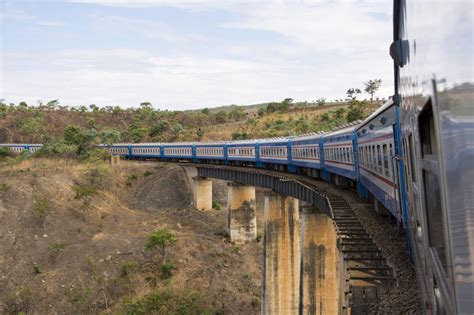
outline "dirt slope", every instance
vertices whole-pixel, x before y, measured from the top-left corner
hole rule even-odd
[[[229,243],[222,231],[225,226],[226,214],[222,209],[204,213],[191,209],[192,197],[182,169],[176,166],[161,164],[145,165],[128,163],[115,168],[80,164],[66,166],[63,162],[48,160],[30,160],[12,168],[0,169],[0,288],[0,314],[15,314],[23,310],[33,314],[67,314],[124,313],[126,297],[140,298],[155,290],[184,291],[192,290],[197,291],[205,308],[214,312],[242,314],[258,313],[261,281],[261,250],[258,243],[238,247]],[[151,231],[166,227],[176,236],[177,242],[168,249],[167,259],[176,266],[171,279],[162,279],[160,265],[163,261],[156,253],[144,250],[145,239]],[[74,187],[91,185],[92,181],[97,190],[86,207],[84,199],[75,199]],[[44,225],[37,209],[44,209]]]

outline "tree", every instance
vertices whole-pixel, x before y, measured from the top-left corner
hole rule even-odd
[[[229,111],[228,116],[228,117],[236,121],[242,120],[246,115],[246,114],[242,108],[237,106],[235,106]]]
[[[316,101],[316,102],[318,106],[322,106],[325,105],[326,101],[326,98],[318,98]]]
[[[168,122],[164,121],[160,121],[160,122],[152,126],[149,131],[149,136],[152,138],[156,138],[161,137],[168,127]]]
[[[179,135],[184,129],[184,128],[181,124],[176,122],[176,123],[173,124],[171,130],[173,133],[174,140],[176,140],[179,136]]]
[[[371,95],[371,104],[373,101],[373,96],[377,90],[381,87],[382,81],[381,79],[376,79],[372,80],[369,80],[369,81],[365,83],[365,87],[364,91]]]
[[[357,95],[357,94],[361,94],[361,90],[357,88],[353,89],[355,88],[351,88],[347,90],[346,93],[348,100],[351,100],[356,99]]]
[[[360,101],[354,99],[350,101],[349,109],[346,116],[348,122],[350,122],[364,118],[366,109],[368,104],[366,100]]]
[[[58,105],[59,107],[59,100],[55,99],[57,100],[52,100],[48,102],[47,102],[46,106],[49,111],[53,111],[55,110]]]
[[[75,193],[74,199],[83,201],[83,203],[80,208],[83,212],[83,220],[85,221],[86,217],[86,213],[90,207],[92,197],[97,193],[96,188],[91,185],[76,185],[72,187],[72,188]]]
[[[89,153],[88,152],[92,144],[92,142],[96,134],[92,132],[87,132],[77,126],[73,125],[70,125],[65,128],[63,136],[64,142],[69,145],[77,145],[77,155]]]
[[[201,110],[202,113],[206,115],[208,115],[210,112],[211,111],[207,108],[205,108]]]
[[[96,106],[98,105],[92,104],[90,104],[89,107],[93,112],[98,112],[99,110],[100,109]]]
[[[145,244],[145,249],[148,250],[153,250],[157,248],[160,250],[162,257],[166,257],[166,247],[172,245],[176,243],[176,239],[174,235],[167,229],[166,228],[162,229],[156,230],[149,234],[148,238]]]
[[[122,138],[121,134],[119,131],[111,129],[107,129],[109,130],[104,130],[100,132],[101,143],[105,144],[110,145],[114,143],[120,142]]]

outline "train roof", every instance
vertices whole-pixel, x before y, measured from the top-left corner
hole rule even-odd
[[[326,134],[326,132],[317,132],[319,133],[314,133],[304,134],[297,136],[296,136],[292,139],[295,141],[309,140],[313,139],[317,139],[319,140],[322,136]]]
[[[332,131],[323,135],[322,137],[323,139],[330,138],[330,137],[353,132],[358,126],[361,122],[362,121],[358,120],[347,124],[345,124],[336,129],[335,129]]]
[[[362,127],[366,125],[366,124],[374,119],[387,110],[393,106],[394,106],[394,103],[392,99],[391,99],[386,102],[379,108],[363,121],[356,129],[358,130]]]

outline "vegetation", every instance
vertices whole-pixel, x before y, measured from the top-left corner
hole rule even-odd
[[[155,142],[244,139],[252,138],[294,135],[298,133],[325,131],[335,127],[339,123],[348,123],[344,116],[333,122],[334,111],[341,108],[348,110],[349,101],[362,94],[362,90],[354,87],[348,100],[328,100],[322,96],[313,101],[298,102],[289,97],[277,102],[271,102],[247,106],[230,105],[217,108],[185,111],[161,111],[148,102],[142,102],[138,108],[123,109],[117,106],[98,107],[94,104],[71,107],[62,105],[58,100],[51,100],[45,104],[40,102],[35,106],[22,102],[17,105],[0,103],[0,142],[33,142],[46,144],[40,154],[57,155],[68,159],[75,158],[87,160],[94,151],[94,145],[99,143],[108,144],[119,142]],[[368,93],[372,101],[382,82],[379,78],[366,82],[364,91]],[[322,120],[321,116],[327,112],[330,120]],[[9,137],[15,133],[15,140]],[[7,152],[0,152],[1,157]]]
[[[44,228],[47,214],[51,211],[52,207],[52,203],[46,198],[41,196],[37,196],[34,200],[34,204],[33,208],[36,215],[42,227]]]
[[[75,193],[74,199],[78,200],[82,200],[82,204],[80,208],[82,212],[84,221],[86,218],[86,214],[88,211],[90,207],[91,202],[91,198],[96,194],[97,190],[94,186],[90,185],[76,185],[72,187],[72,188]]]
[[[53,255],[53,258],[56,259],[56,258],[60,253],[60,252],[64,250],[66,246],[64,243],[54,243],[52,244],[51,244],[47,247],[52,251]]]
[[[161,278],[163,279],[167,279],[171,278],[172,274],[172,270],[176,269],[176,267],[174,263],[167,261],[161,265]]]
[[[30,307],[32,299],[32,291],[30,287],[26,286],[24,287],[20,287],[16,290],[8,293],[3,301],[3,311],[7,314],[25,314],[29,312]]]
[[[124,299],[122,306],[123,312],[128,315],[155,314],[216,314],[218,313],[206,307],[205,298],[202,294],[195,291],[187,290],[174,291],[168,290],[158,290],[147,295],[140,299],[128,298]]]
[[[0,193],[2,193],[7,192],[10,188],[10,186],[6,184],[2,183],[1,185],[0,183]]]
[[[219,202],[215,200],[213,200],[212,203],[212,208],[216,210],[221,210],[221,206]]]
[[[120,275],[125,278],[129,276],[132,272],[134,270],[138,267],[138,264],[136,262],[130,261],[125,261],[122,265],[120,271]]]
[[[147,240],[145,244],[145,249],[149,250],[153,250],[157,248],[159,249],[162,256],[163,257],[167,256],[166,255],[166,247],[175,244],[177,240],[176,239],[173,233],[171,233],[168,229],[164,228],[165,229],[160,229],[153,232],[149,235]]]
[[[373,102],[373,96],[377,90],[381,87],[382,81],[381,79],[373,79],[375,80],[370,80],[364,84],[365,86],[364,91],[371,95],[370,101]]]

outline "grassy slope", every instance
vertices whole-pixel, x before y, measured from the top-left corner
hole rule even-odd
[[[239,118],[228,117],[228,112],[235,110],[235,106],[223,107],[219,109],[212,109],[209,114],[205,114],[200,111],[168,112],[127,111],[118,113],[114,113],[102,111],[81,113],[63,110],[48,111],[28,110],[17,110],[7,112],[0,116],[0,143],[7,142],[25,143],[44,142],[48,139],[61,137],[65,127],[71,124],[98,131],[112,129],[118,130],[122,135],[122,142],[133,142],[131,127],[133,123],[138,121],[143,134],[136,142],[187,141],[199,141],[198,130],[203,133],[201,140],[208,141],[231,140],[234,132],[246,133],[249,138],[254,138],[293,135],[302,133],[328,130],[346,122],[345,116],[349,106],[344,103],[335,103],[322,106],[301,106],[297,104],[284,111],[279,111],[258,116],[258,108],[264,108],[264,104],[238,107],[243,110],[243,115]],[[160,136],[150,136],[150,130],[159,122],[166,122],[167,126]],[[370,107],[367,113],[376,109],[380,105],[374,102]],[[218,117],[222,112],[226,113],[225,122]],[[336,114],[336,110],[345,110],[339,118]],[[178,131],[173,130],[177,125],[181,126]],[[328,113],[328,117],[323,117],[324,113]]]
[[[28,310],[34,314],[62,313],[66,314],[87,314],[105,312],[107,307],[115,313],[123,307],[126,296],[135,301],[156,290],[173,292],[168,307],[180,304],[228,313],[251,314],[258,313],[261,280],[260,261],[261,246],[250,244],[240,247],[230,244],[222,233],[226,220],[225,210],[215,210],[205,213],[191,209],[192,198],[182,169],[173,165],[124,163],[118,167],[99,166],[100,173],[96,178],[97,190],[84,217],[81,208],[84,202],[75,199],[72,187],[90,183],[88,173],[98,165],[72,163],[67,166],[63,160],[31,159],[14,166],[0,168],[0,221],[4,223],[0,227],[0,313],[7,314]],[[160,266],[163,260],[156,252],[145,251],[144,244],[150,231],[167,227],[177,237],[177,243],[169,248],[167,257],[176,267],[170,280],[162,280]],[[36,210],[38,202],[43,198],[49,201],[43,226]],[[199,301],[192,305],[185,301],[189,298],[188,289],[198,292]],[[65,244],[58,254],[49,247],[54,244]],[[125,276],[123,269],[126,264],[133,266]]]

